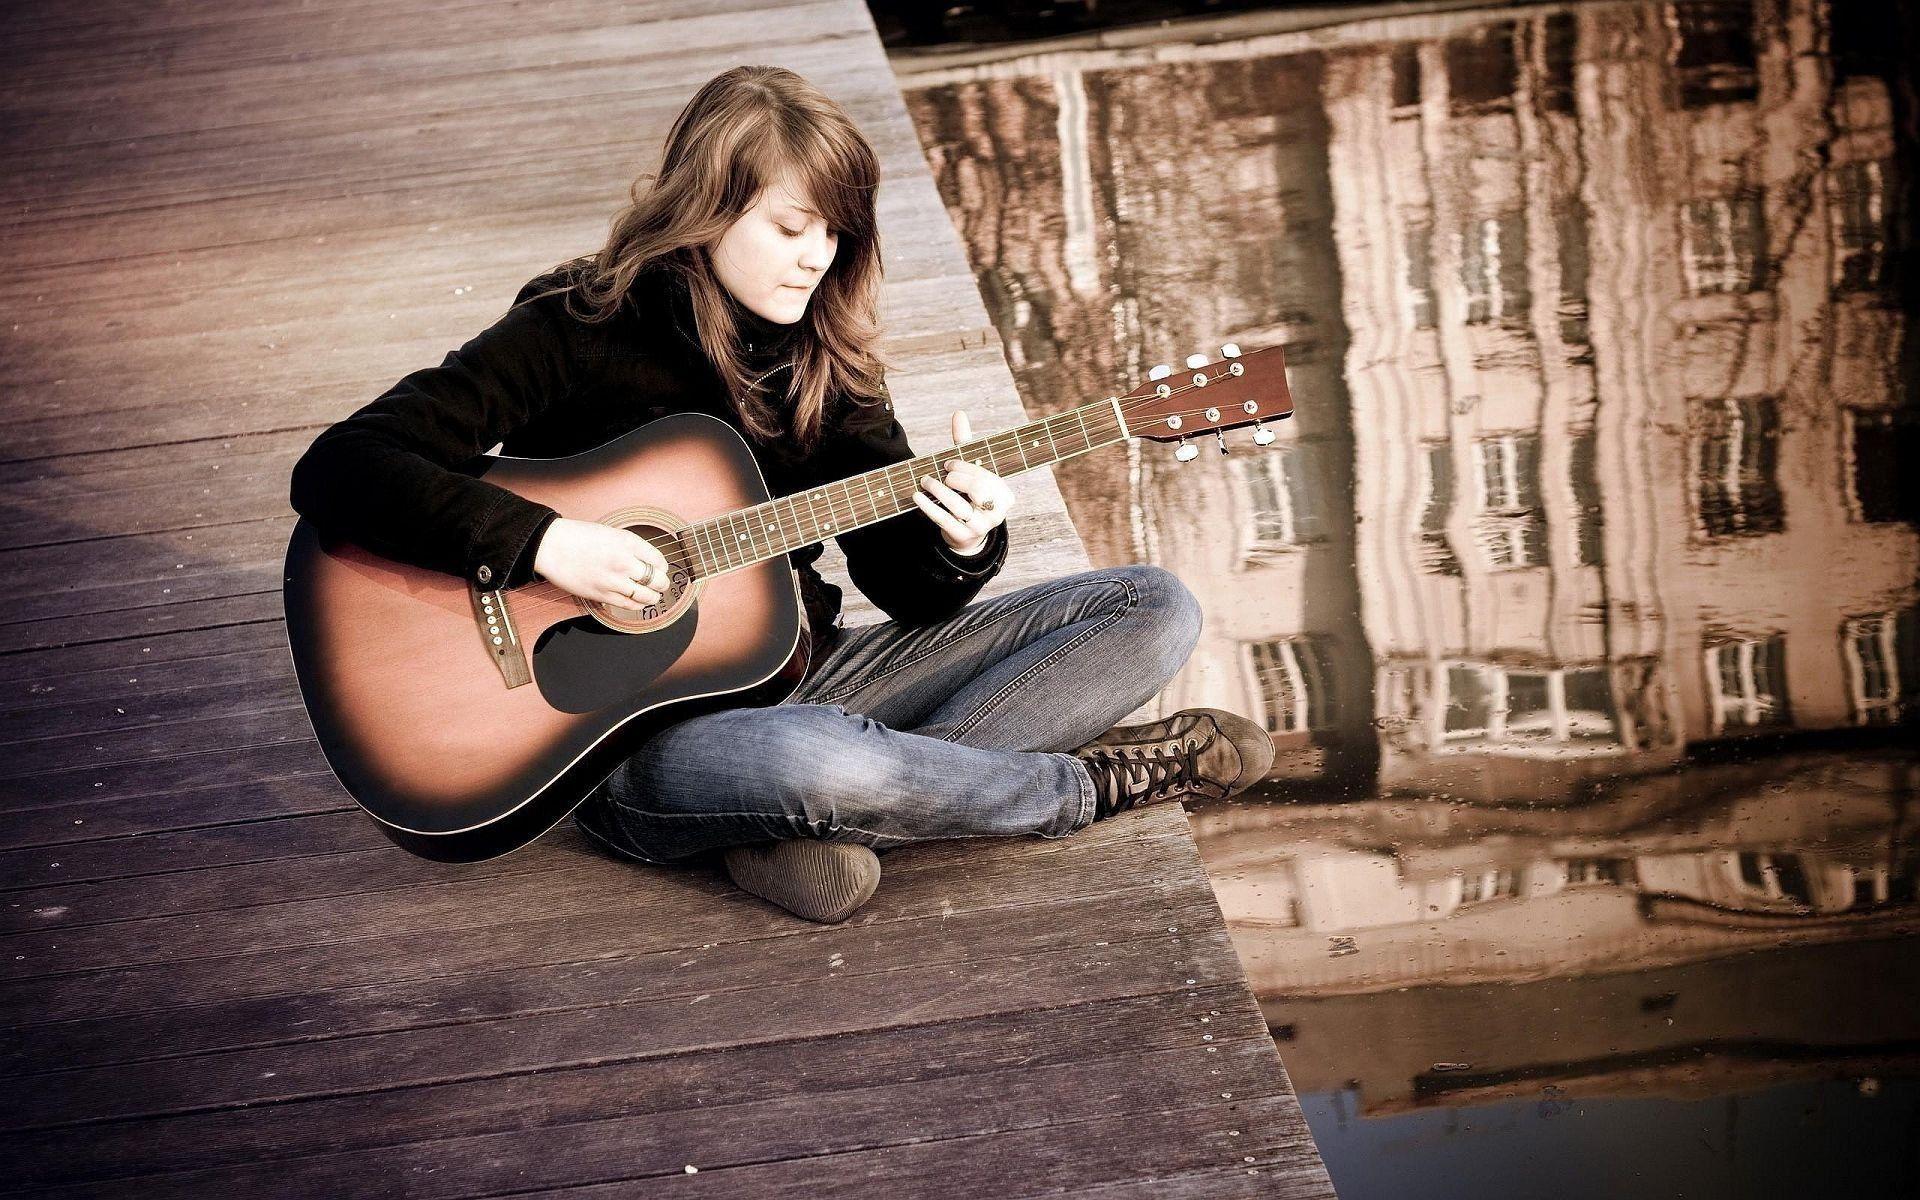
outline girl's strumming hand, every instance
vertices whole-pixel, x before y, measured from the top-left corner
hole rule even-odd
[[[559,517],[548,524],[537,550],[533,569],[547,581],[580,598],[628,609],[658,603],[667,583],[670,569],[662,552],[645,539],[629,530],[594,522]]]

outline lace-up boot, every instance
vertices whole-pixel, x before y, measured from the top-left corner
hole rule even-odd
[[[1270,735],[1256,723],[1222,709],[1184,709],[1163,720],[1134,726],[1120,726],[1072,752],[1086,764],[1096,786],[1096,821],[1137,806],[1184,797],[1220,799],[1237,794],[1267,774],[1275,755]]]

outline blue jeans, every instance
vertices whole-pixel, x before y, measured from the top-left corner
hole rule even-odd
[[[929,839],[1023,835],[1063,837],[1092,822],[1096,802],[1090,774],[1069,751],[1097,738],[1156,695],[1185,663],[1200,635],[1203,611],[1179,578],[1156,566],[1137,564],[1075,573],[974,603],[946,620],[921,626],[888,621],[843,630],[790,699],[775,706],[730,709],[689,718],[658,731],[596,788],[574,815],[586,835],[622,856],[658,865],[693,861],[730,845],[802,837],[862,842],[879,851]]]

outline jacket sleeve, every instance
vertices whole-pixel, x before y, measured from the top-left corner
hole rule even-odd
[[[918,508],[838,536],[852,582],[880,609],[902,624],[925,624],[948,618],[970,602],[1001,569],[1009,549],[1006,524],[997,525],[980,551],[970,557],[951,550],[934,521]],[[836,453],[825,458],[820,482],[828,482],[916,457],[888,399],[870,409],[856,411],[842,432]]]
[[[460,575],[487,590],[530,582],[535,548],[557,511],[476,476],[485,463],[483,453],[568,393],[575,383],[575,358],[559,294],[520,304],[543,280],[526,284],[507,313],[433,367],[411,372],[372,402],[320,433],[291,471],[291,507],[323,530],[408,564]]]

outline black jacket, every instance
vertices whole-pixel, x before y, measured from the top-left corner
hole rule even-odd
[[[320,433],[291,471],[290,504],[316,526],[398,561],[463,576],[485,587],[516,587],[532,580],[537,545],[556,510],[474,476],[497,442],[505,455],[557,458],[591,449],[659,416],[691,410],[719,416],[746,437],[775,497],[914,457],[889,401],[861,406],[837,397],[829,404],[827,432],[811,455],[797,456],[786,441],[763,443],[747,433],[697,340],[685,287],[666,271],[640,275],[618,314],[600,325],[578,321],[565,311],[563,294],[518,303],[561,278],[550,272],[527,283],[505,315],[435,366],[411,372],[371,403]],[[940,620],[960,610],[998,572],[1007,554],[1007,527],[996,526],[985,549],[971,558],[951,551],[931,518],[916,510],[837,536],[853,582],[890,618],[914,625]],[[817,651],[833,640],[842,594],[814,570],[821,546],[792,551]],[[736,304],[735,312],[762,362],[792,330],[763,321]]]

